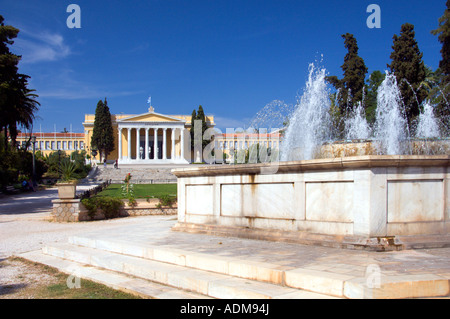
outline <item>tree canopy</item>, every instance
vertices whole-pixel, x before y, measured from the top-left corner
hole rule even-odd
[[[18,73],[18,64],[21,57],[12,53],[8,47],[14,44],[14,40],[17,36],[20,30],[8,25],[4,25],[4,18],[0,14],[0,129],[5,132],[4,137],[5,141],[4,145],[7,145],[8,136],[11,140],[14,147],[16,144],[16,139],[20,126],[31,130],[35,116],[34,113],[38,110],[39,102],[35,99],[39,96],[32,90],[28,88],[28,75]]]
[[[343,78],[339,80],[337,76],[329,76],[325,79],[330,83],[339,91],[336,103],[342,114],[353,109],[357,102],[362,101],[363,97],[363,91],[365,84],[365,77],[368,71],[363,59],[358,54],[358,50],[357,42],[353,34],[346,33],[342,35],[345,47],[348,51],[344,58],[344,62],[341,68],[343,71]]]
[[[425,88],[422,84],[426,76],[425,64],[422,60],[423,54],[419,49],[415,36],[414,25],[406,23],[401,26],[400,35],[393,35],[393,41],[392,52],[390,56],[392,63],[387,65],[391,73],[394,73],[400,90],[405,108],[406,115],[410,124],[420,113],[420,105],[427,96],[427,92]]]
[[[107,159],[107,157],[114,149],[114,136],[113,131],[110,111],[105,97],[104,103],[101,99],[97,104],[95,115],[93,133],[91,139],[91,149],[97,149],[103,159]]]

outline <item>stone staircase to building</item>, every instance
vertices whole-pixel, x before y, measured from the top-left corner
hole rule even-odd
[[[176,183],[176,177],[171,173],[172,167],[139,166],[123,165],[116,170],[112,165],[108,165],[105,169],[103,166],[95,166],[83,182],[90,183],[101,183],[106,181],[110,181],[114,184],[121,183],[123,182],[127,174],[131,173],[132,179],[132,183],[139,184],[171,183]]]

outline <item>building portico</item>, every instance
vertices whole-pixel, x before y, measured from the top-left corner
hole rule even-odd
[[[185,156],[185,137],[186,130],[184,125],[157,124],[149,122],[131,125],[128,123],[118,123],[118,157],[119,163],[134,163],[138,162],[143,163],[187,163]]]
[[[108,161],[117,160],[119,164],[188,164],[191,160],[190,134],[191,120],[191,116],[187,115],[167,115],[155,112],[154,108],[150,106],[147,113],[135,115],[129,115],[119,114],[111,115],[113,128],[115,137],[115,150],[108,155]],[[95,118],[94,114],[86,114],[84,123],[85,131],[86,148],[89,154],[90,148],[90,144]],[[208,126],[214,127],[213,117],[209,116],[207,118]]]

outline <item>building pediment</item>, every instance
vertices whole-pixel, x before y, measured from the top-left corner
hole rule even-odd
[[[178,118],[163,114],[152,112],[142,114],[138,115],[134,115],[129,117],[118,120],[117,119],[117,123],[126,123],[147,122],[164,122],[181,123],[185,123],[185,120],[182,120]]]

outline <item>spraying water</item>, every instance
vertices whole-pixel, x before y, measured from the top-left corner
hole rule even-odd
[[[425,138],[427,139],[432,138],[439,138],[440,136],[438,121],[434,114],[434,110],[432,106],[429,101],[426,101],[423,106],[423,112],[419,116],[418,123],[416,131],[416,138]]]
[[[330,93],[327,87],[325,79],[325,69],[318,69],[314,64],[310,64],[308,80],[303,94],[297,102],[296,108],[290,119],[289,124],[286,130],[281,150],[281,160],[286,161],[300,159],[313,159],[317,146],[321,145],[324,141],[329,140],[331,136],[330,131],[331,123],[329,113],[331,103],[329,97]]]
[[[379,87],[377,93],[377,103],[375,123],[372,127],[367,122],[364,110],[364,106],[360,101],[352,112],[343,119],[345,138],[349,140],[371,140],[371,147],[367,149],[368,154],[402,155],[411,154],[447,154],[449,148],[448,143],[442,147],[432,140],[447,135],[440,133],[440,121],[435,117],[432,105],[427,101],[423,106],[423,110],[419,117],[415,137],[425,140],[431,140],[429,145],[424,146],[410,138],[410,131],[401,95],[395,75],[386,72],[386,77]],[[340,126],[340,122],[334,125],[330,115],[333,111],[331,107],[330,93],[325,78],[325,69],[317,67],[310,63],[308,79],[303,94],[298,100],[290,117],[288,125],[284,133],[281,149],[281,160],[286,161],[311,159],[323,156],[345,156],[346,152],[335,152],[321,153],[320,148],[327,142],[333,142],[327,144],[332,146],[336,144],[339,150],[338,142],[334,144],[333,137],[342,136],[334,131]],[[336,91],[336,100],[341,92]],[[355,154],[351,150],[348,154]],[[270,109],[274,109],[273,104]]]
[[[264,129],[268,131],[266,132],[271,132],[277,129],[284,127],[286,122],[288,121],[293,111],[293,104],[287,104],[282,101],[278,100],[274,100],[266,105],[254,116],[250,123],[248,127],[255,129]]]
[[[409,130],[407,121],[404,113],[400,91],[397,85],[397,81],[395,76],[386,72],[386,77],[378,89],[377,102],[376,117],[374,137],[378,142],[379,153],[389,155],[408,153],[404,142],[409,138]]]
[[[368,139],[371,134],[371,130],[369,125],[366,119],[364,108],[362,103],[358,101],[356,108],[352,112],[352,113],[349,117],[345,122],[345,130],[346,134],[345,136],[347,140],[362,139]]]

